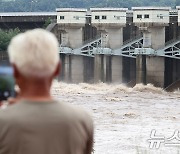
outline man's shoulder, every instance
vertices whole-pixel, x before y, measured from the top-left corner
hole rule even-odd
[[[93,133],[94,126],[92,116],[89,112],[82,107],[69,104],[65,104],[67,103],[64,104],[69,111],[67,112],[69,113],[68,116],[70,118],[69,120],[71,121],[68,121],[73,123],[71,124],[76,124],[74,123],[82,125],[87,131],[88,132],[91,134]]]
[[[63,111],[65,118],[66,116],[67,122],[68,122],[72,124],[79,124],[84,126],[88,131],[88,132],[92,132],[93,130],[94,125],[93,122],[92,116],[87,110],[80,106],[69,104],[71,103],[59,102],[60,107]]]
[[[13,128],[13,127],[17,127],[17,123],[20,126],[25,124],[29,125],[29,121],[35,127],[39,122],[45,124],[51,124],[56,123],[57,128],[58,126],[61,127],[63,123],[65,127],[66,126],[69,126],[69,128],[73,129],[81,127],[82,128],[89,134],[93,134],[93,121],[90,114],[79,106],[71,105],[71,104],[59,101],[54,101],[54,103],[50,104],[36,104],[24,102],[23,103],[21,102],[8,107],[6,109],[0,110],[0,131],[7,126]]]
[[[63,103],[64,108],[66,108],[66,109],[71,116],[72,118],[76,118],[80,120],[82,120],[89,121],[87,120],[91,121],[92,119],[92,117],[90,113],[88,112],[87,111],[87,110],[82,107],[69,104],[68,104],[64,102],[60,102],[62,105]]]
[[[70,119],[75,120],[88,121],[92,121],[92,119],[89,113],[80,107],[78,106],[72,105],[68,103],[63,102],[56,100],[52,102],[49,102],[49,106],[48,104],[47,106],[48,102],[44,104],[44,108],[50,112],[47,113],[55,113],[60,115],[58,116],[62,116],[62,115]],[[43,104],[42,102],[41,104],[26,102],[19,102],[16,104],[9,106],[8,107],[4,109],[0,109],[0,122],[3,118],[4,120],[16,118],[17,117],[26,116],[27,112],[34,112],[34,109],[38,110],[39,107],[39,112],[42,112]]]
[[[16,105],[4,106],[1,108],[0,109],[0,125],[2,121],[8,121],[6,120],[11,119],[11,117],[14,117],[14,114],[18,107],[16,107],[20,105],[18,105],[14,104]]]

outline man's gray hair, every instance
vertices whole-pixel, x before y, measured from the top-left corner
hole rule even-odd
[[[34,29],[36,30],[31,30],[24,33],[19,34],[13,38],[9,45],[8,50],[10,61],[12,64],[16,65],[17,68],[23,75],[28,76],[42,77],[49,76],[53,74],[57,66],[59,61],[58,46],[58,42],[55,36],[51,33],[42,29]]]

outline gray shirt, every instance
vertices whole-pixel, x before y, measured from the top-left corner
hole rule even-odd
[[[89,115],[85,112],[81,110],[61,102],[56,101],[48,102],[36,102],[22,101],[3,110],[0,110],[0,154],[90,154],[92,149],[93,139],[93,124],[92,120]]]

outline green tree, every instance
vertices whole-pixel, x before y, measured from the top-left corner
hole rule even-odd
[[[13,29],[6,31],[0,29],[0,51],[6,51],[9,44],[12,38],[19,33],[20,33],[20,30],[18,29],[11,30]]]
[[[44,22],[46,23],[42,26],[45,28],[50,24],[51,24],[51,19],[49,18]]]

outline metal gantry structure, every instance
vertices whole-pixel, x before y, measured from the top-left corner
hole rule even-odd
[[[148,39],[141,35],[124,42],[122,46],[116,49],[114,49],[108,48],[103,46],[104,42],[103,35],[95,38],[94,39],[84,43],[85,44],[76,49],[72,49],[67,47],[64,47],[60,46],[60,53],[79,55],[86,56],[94,57],[94,56],[99,54],[106,55],[122,56],[125,57],[135,58],[139,55],[156,56],[167,57],[169,58],[180,59],[180,38],[171,41],[165,44],[165,47],[160,48],[156,50],[152,49],[152,45],[148,47],[144,47],[147,40],[143,39]],[[156,10],[162,11],[155,16],[155,15],[151,17],[152,21],[150,19],[149,22],[155,27],[159,27],[160,25],[163,27],[168,24],[170,23],[174,24],[174,17],[178,17],[179,10],[180,7],[175,10],[173,10],[168,7],[163,8],[159,7],[149,7],[145,8],[141,7],[134,8],[133,9],[128,11],[126,9],[126,14],[125,16],[121,15],[121,16],[122,17],[126,17],[126,19],[131,19],[131,18],[135,19],[137,18],[137,22],[133,20],[134,23],[138,23],[139,30],[142,32],[147,31],[148,27],[148,23],[146,27],[145,24],[147,23],[147,19],[141,21],[146,17],[142,18],[134,17],[134,12],[138,11],[142,11],[141,16],[143,15],[142,14],[146,13],[145,10],[151,11],[155,9]],[[103,21],[101,22],[103,23],[96,23],[98,22],[92,20],[89,24],[93,24],[94,23],[99,29],[99,31],[104,30],[106,27],[107,23]],[[91,10],[92,12],[88,12],[86,16],[84,17],[88,17],[94,19],[93,13],[92,15],[93,10]],[[105,10],[101,8],[96,8],[96,11],[103,11]],[[155,21],[160,19],[164,20],[162,25],[162,21],[160,22]],[[118,23],[123,24],[123,19],[122,22],[118,20]],[[132,23],[132,21],[130,20],[125,23]],[[100,22],[100,20],[99,15],[97,15],[97,16]],[[116,16],[115,15],[113,19],[117,17],[120,17],[120,16]],[[114,11],[111,7],[110,11]],[[153,22],[157,22],[157,25],[153,23]],[[104,23],[104,28],[101,27]],[[106,12],[108,8],[105,8]],[[168,16],[170,18],[167,20]],[[82,18],[81,15],[80,18]],[[144,46],[143,44],[144,41]]]
[[[124,43],[121,48],[117,49],[103,48],[101,45],[102,41],[102,37],[98,37],[91,41],[87,42],[82,46],[81,47],[76,49],[72,49],[68,47],[64,47],[60,46],[60,53],[69,54],[86,56],[93,57],[98,54],[107,55],[123,56],[126,57],[135,58],[139,55],[159,56],[164,57],[172,58],[176,59],[180,59],[180,38],[176,40],[174,40],[163,48],[156,50],[155,50],[151,48],[144,48],[143,45],[143,37],[141,36],[139,36],[137,37],[125,42]]]
[[[167,57],[171,58],[180,59],[180,38],[171,43],[167,45],[163,48],[159,50],[156,50],[155,53],[156,54],[159,56]]]

